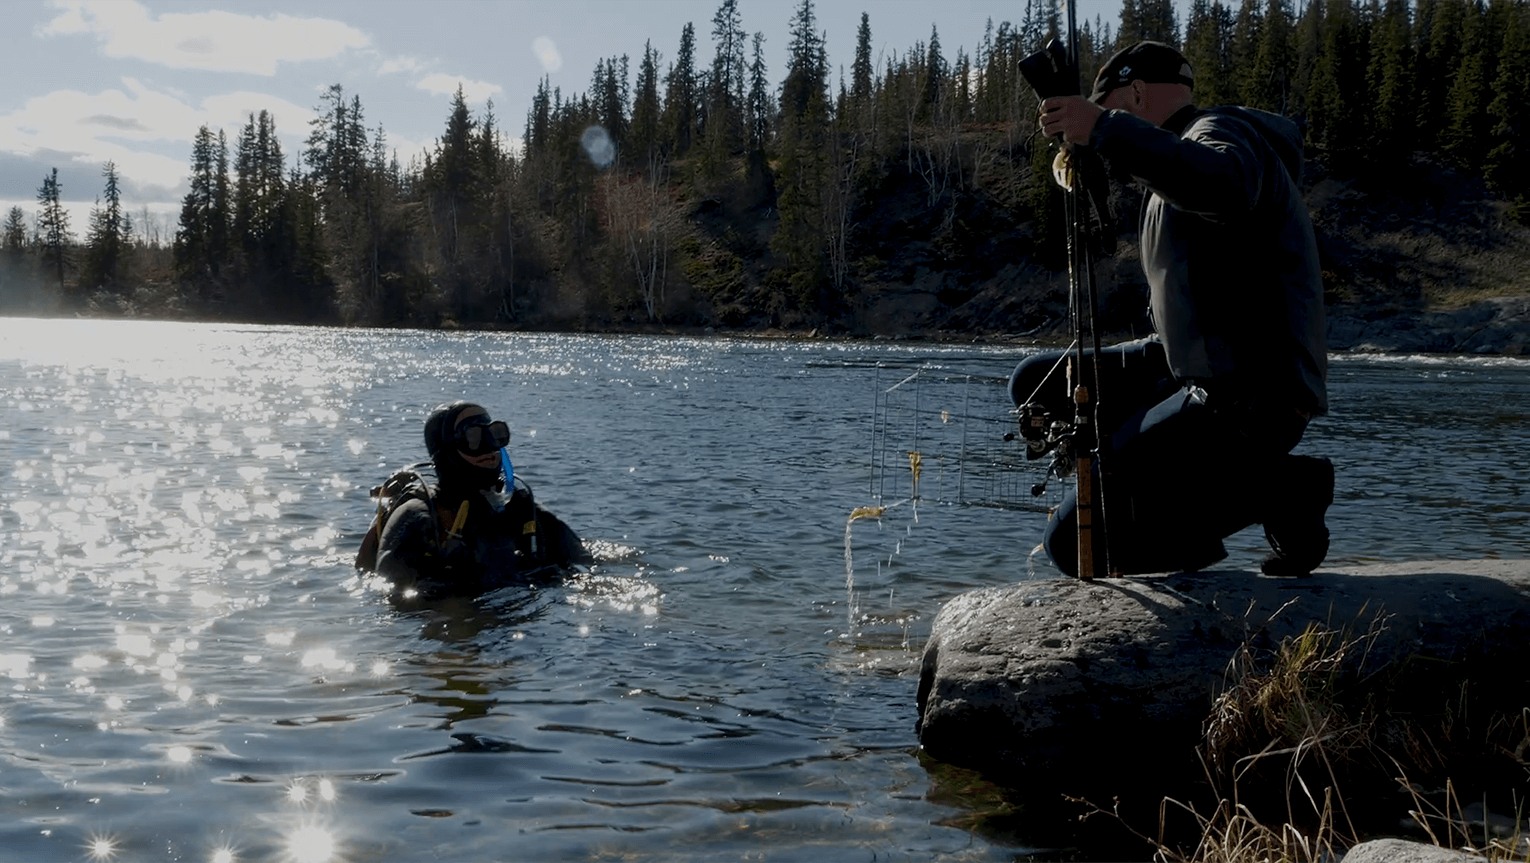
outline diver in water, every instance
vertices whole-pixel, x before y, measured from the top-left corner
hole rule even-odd
[[[436,408],[425,420],[424,438],[431,461],[416,468],[434,467],[436,482],[430,484],[415,467],[399,472],[377,491],[382,505],[356,559],[357,568],[378,573],[393,584],[397,595],[406,598],[474,594],[555,574],[572,564],[591,562],[578,536],[559,519],[536,504],[529,486],[515,473],[505,450],[511,436],[506,422],[493,420],[481,405],[460,401]]]

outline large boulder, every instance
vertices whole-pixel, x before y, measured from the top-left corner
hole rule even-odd
[[[979,769],[1001,781],[1054,788],[1062,793],[1118,793],[1145,783],[1156,787],[1200,772],[1195,751],[1213,703],[1228,684],[1228,674],[1242,647],[1270,648],[1314,623],[1364,632],[1378,625],[1365,667],[1378,670],[1412,657],[1500,662],[1504,668],[1522,667],[1530,634],[1530,560],[1485,560],[1375,565],[1323,570],[1306,579],[1277,579],[1239,571],[1215,571],[1186,575],[1093,580],[1038,580],[970,592],[952,599],[937,615],[925,649],[917,696],[921,745],[930,755],[952,764]],[[1444,704],[1454,693],[1415,693]]]

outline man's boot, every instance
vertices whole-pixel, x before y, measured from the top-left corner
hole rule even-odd
[[[1286,577],[1307,577],[1323,562],[1329,547],[1329,532],[1325,523],[1325,512],[1333,502],[1334,468],[1328,459],[1305,456],[1285,456],[1280,467],[1279,480],[1286,492],[1278,496],[1275,511],[1264,521],[1264,532],[1273,552],[1261,564],[1261,571],[1266,575]]]

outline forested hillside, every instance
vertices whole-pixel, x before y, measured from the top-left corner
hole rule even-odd
[[[1050,180],[1051,143],[1038,137],[1035,101],[1016,64],[1060,29],[1050,4],[1029,0],[1018,23],[993,21],[972,52],[944,53],[939,33],[892,56],[872,57],[874,18],[863,14],[854,58],[829,58],[809,0],[793,16],[788,68],[766,69],[760,35],[743,31],[738,0],[722,0],[710,22],[711,56],[703,56],[696,26],[687,24],[668,55],[649,42],[598,64],[584,93],[564,93],[540,81],[524,126],[512,129],[488,107],[475,115],[458,92],[431,153],[402,165],[358,96],[333,85],[317,106],[301,152],[284,154],[269,114],[254,114],[234,141],[203,127],[190,144],[189,186],[172,239],[135,230],[120,201],[115,165],[103,166],[104,190],[82,238],[68,226],[55,173],[42,181],[34,214],[13,207],[0,228],[0,312],[106,314],[274,322],[624,330],[669,327],[789,328],[854,333],[1042,331],[1056,323],[1062,302],[1059,192]],[[1182,23],[1169,0],[1124,0],[1118,20],[1082,22],[1083,68],[1093,70],[1118,46],[1146,37],[1181,45],[1196,71],[1199,104],[1234,102],[1292,115],[1307,127],[1310,169],[1306,184],[1322,240],[1329,301],[1381,314],[1471,296],[1530,291],[1530,0],[1311,0],[1194,1]],[[1136,196],[1124,187],[1115,191],[1122,250],[1101,263],[1108,323],[1122,333],[1141,330],[1141,286],[1131,243]]]

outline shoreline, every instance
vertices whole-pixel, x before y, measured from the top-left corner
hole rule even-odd
[[[1407,312],[1344,306],[1329,309],[1327,324],[1329,354],[1344,354],[1530,357],[1530,296],[1511,296],[1486,299],[1448,310]],[[503,325],[447,325],[436,327],[400,327],[428,331],[551,333],[594,335],[637,335],[703,338],[713,336],[795,341],[880,341],[959,345],[983,345],[1051,349],[1067,347],[1071,339],[1053,329],[1013,333],[987,331],[959,332],[940,329],[915,329],[892,333],[855,332],[825,325],[794,327],[734,327],[705,324],[628,323],[593,326],[588,322],[550,321]],[[256,321],[171,316],[145,317],[78,312],[71,314],[6,315],[10,317],[61,320],[129,320],[240,325],[262,324]],[[387,325],[316,324],[281,324],[288,326],[331,326],[347,329],[396,329]],[[1112,344],[1142,336],[1138,333],[1102,333],[1103,341]]]

